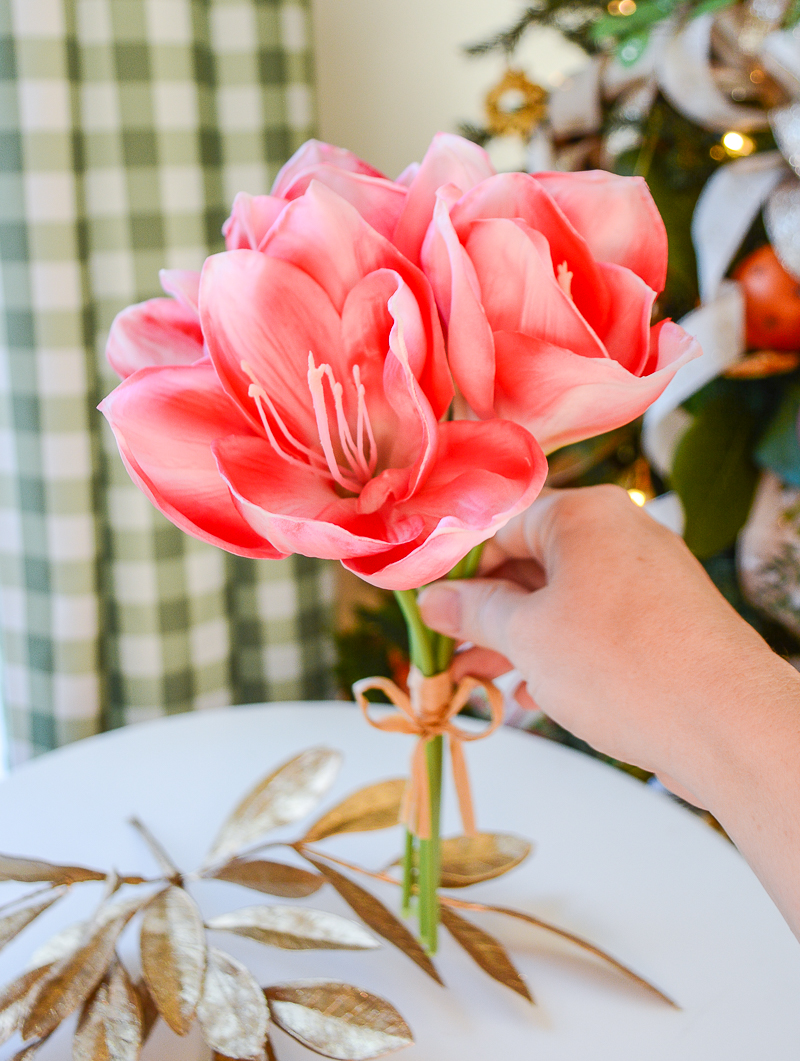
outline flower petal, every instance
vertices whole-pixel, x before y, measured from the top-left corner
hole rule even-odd
[[[325,362],[337,369],[342,361],[339,317],[322,288],[296,266],[249,249],[221,253],[207,259],[202,273],[200,303],[206,343],[223,386],[255,427],[261,427],[256,404],[249,395],[250,380],[241,367],[244,360],[275,403],[295,437],[302,442],[319,441],[308,386],[308,356],[311,351],[317,364]]]
[[[423,522],[414,515],[404,521],[397,520],[390,529],[379,514],[358,514],[356,497],[342,498],[334,492],[332,481],[310,468],[305,470],[280,459],[263,439],[238,435],[220,439],[213,447],[220,473],[228,484],[240,512],[254,530],[288,552],[328,559],[339,559],[383,552],[400,542],[415,538]]]
[[[126,308],[117,315],[111,326],[106,351],[107,358],[113,369],[123,378],[142,368],[149,366],[191,364],[204,356],[203,335],[197,313],[180,302],[170,298],[155,298]]]
[[[245,249],[257,250],[271,227],[287,204],[284,199],[268,195],[253,196],[242,192],[236,195],[230,216],[223,225],[222,231],[228,250]]]
[[[546,453],[571,443],[620,427],[639,416],[663,391],[680,366],[700,354],[699,344],[678,326],[671,323],[659,330],[661,353],[660,368],[649,376],[636,377],[615,360],[584,357],[536,338],[519,334],[495,333],[497,365],[495,404],[496,414],[524,425],[536,438]]]
[[[436,133],[409,187],[408,197],[394,234],[393,241],[400,251],[413,262],[417,263],[425,235],[432,218],[438,189],[445,184],[455,184],[463,193],[496,173],[486,152],[476,144],[454,134]]]
[[[236,407],[222,389],[211,365],[207,364],[144,369],[122,383],[99,406],[115,433],[123,460],[131,476],[156,507],[175,525],[196,537],[240,556],[279,558],[284,555],[253,530],[239,514],[212,455],[211,445],[221,434],[246,434],[249,429]]]
[[[284,165],[277,175],[272,188],[272,196],[286,198],[286,191],[300,174],[319,165],[330,165],[346,171],[382,178],[384,174],[370,166],[348,150],[313,139],[304,143]]]
[[[430,285],[423,273],[406,259],[361,217],[354,207],[328,188],[314,180],[302,197],[291,203],[266,240],[263,249],[265,254],[294,264],[314,279],[327,293],[334,307],[341,313],[352,290],[370,273],[384,269],[394,270],[410,290],[421,311],[426,337],[427,356],[418,376],[438,418],[444,413],[452,397],[452,387],[437,310]]]
[[[600,268],[611,296],[609,317],[602,337],[604,345],[610,356],[635,375],[641,375],[649,354],[650,338],[650,323],[656,292],[649,288],[632,270],[610,263],[601,263]]]
[[[405,508],[423,517],[427,526],[416,542],[397,546],[391,552],[344,561],[344,566],[371,584],[391,590],[419,587],[445,575],[471,548],[490,537],[513,516],[531,504],[543,485],[547,469],[544,455],[533,437],[517,425],[500,419],[486,422],[455,421],[441,425],[437,461],[424,486],[405,506],[399,505],[397,514],[402,516]]]
[[[160,269],[159,274],[159,280],[163,290],[198,315],[198,302],[200,275],[199,271],[170,269]]]
[[[539,182],[530,175],[521,173],[505,173],[493,177],[466,194],[450,211],[454,226],[463,244],[467,240],[472,223],[480,219],[519,219],[544,236],[548,243],[554,270],[564,263],[572,275],[571,296],[580,313],[599,335],[603,331],[609,306],[608,296],[596,262],[582,234],[578,232]]]
[[[520,332],[571,350],[587,358],[607,358],[607,352],[572,300],[556,280],[546,239],[540,234],[513,220],[480,220],[473,224],[465,247],[475,269],[487,318],[493,331]]]
[[[387,179],[343,170],[331,165],[321,165],[302,172],[285,190],[285,199],[292,200],[305,193],[312,180],[320,182],[351,204],[371,227],[375,229],[387,239],[391,238],[408,194],[403,186]]]
[[[569,220],[585,239],[595,259],[627,267],[638,275],[657,293],[665,287],[668,251],[665,227],[644,178],[619,176],[600,170],[571,173],[538,173],[536,179],[554,199]]]
[[[493,415],[494,369],[494,343],[481,298],[480,286],[472,262],[459,242],[450,218],[447,199],[439,192],[434,213],[434,222],[430,227],[423,246],[422,259],[443,316],[448,325],[448,351],[451,370],[466,401],[479,417],[488,418]]]

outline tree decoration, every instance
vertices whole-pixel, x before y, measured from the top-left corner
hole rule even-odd
[[[398,826],[406,783],[393,778],[356,790],[319,817],[296,840],[268,841],[269,832],[307,817],[332,787],[342,758],[338,752],[318,746],[291,758],[254,786],[223,823],[204,865],[193,874],[180,870],[143,822],[130,819],[162,871],[158,877],[127,875],[0,854],[0,881],[44,885],[0,908],[0,946],[4,946],[78,885],[104,883],[104,893],[92,917],[62,930],[32,955],[28,970],[0,990],[0,1045],[18,1033],[24,1042],[16,1057],[28,1061],[69,1015],[78,1012],[72,1055],[79,1061],[135,1061],[159,1017],[178,1035],[186,1035],[196,1021],[215,1057],[267,1061],[278,1057],[276,1028],[321,1056],[351,1061],[380,1057],[414,1042],[411,1030],[390,1002],[358,987],[323,978],[260,986],[245,965],[209,942],[228,933],[282,950],[376,950],[383,940],[399,948],[429,977],[444,986],[438,970],[408,928],[378,897],[353,879],[353,875],[401,887],[401,880],[386,871],[371,871],[344,860],[316,845],[339,835]],[[503,945],[463,913],[494,913],[537,925],[599,958],[661,1001],[675,1005],[667,996],[616,959],[578,936],[523,912],[442,895],[441,920],[447,931],[487,974],[533,1003],[533,997]],[[442,887],[461,890],[511,871],[530,855],[531,845],[518,836],[476,833],[446,839],[441,846]],[[296,901],[331,885],[360,921],[291,903],[250,905],[206,920],[191,893],[199,881],[224,880],[264,894]],[[116,951],[120,936],[134,920],[138,925],[142,977],[136,981]],[[312,869],[284,861],[253,857],[265,849],[299,855]]]
[[[547,114],[547,93],[545,89],[529,80],[524,71],[507,68],[499,83],[488,92],[485,101],[485,108],[488,128],[491,134],[500,136],[514,134],[527,139]]]
[[[762,478],[773,473],[794,488],[800,483],[797,410],[792,404],[800,363],[800,332],[796,322],[800,272],[800,5],[792,0],[611,0],[607,3],[543,0],[524,7],[514,25],[466,48],[468,54],[500,53],[508,65],[521,68],[518,46],[527,32],[538,25],[554,28],[585,52],[585,65],[550,88],[547,114],[529,140],[526,167],[532,172],[603,170],[644,177],[664,219],[671,246],[666,284],[654,309],[655,318],[676,318],[701,344],[705,356],[683,372],[645,414],[640,444],[635,438],[627,469],[608,462],[598,441],[591,469],[568,447],[551,458],[561,483],[597,482],[609,477],[629,488],[634,462],[644,456],[653,470],[656,490],[672,491],[672,526],[684,534],[724,594],[779,652],[800,657],[796,623],[774,602],[772,541],[786,541],[779,504],[755,501]],[[746,578],[737,576],[736,550],[751,542]],[[485,145],[493,134],[488,127],[467,132]],[[787,552],[781,558],[781,585],[789,585]],[[758,533],[739,537],[750,518],[759,522]],[[752,542],[768,550],[759,564]]]

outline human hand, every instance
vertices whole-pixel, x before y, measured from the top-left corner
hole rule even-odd
[[[434,629],[477,646],[456,656],[453,674],[494,677],[514,667],[524,676],[526,688],[519,697],[524,706],[536,707],[602,752],[656,773],[670,789],[701,806],[713,801],[713,782],[738,732],[747,732],[746,716],[774,684],[796,683],[797,675],[725,601],[681,539],[649,517],[615,486],[549,491],[500,531],[484,552],[493,577],[431,585],[419,595],[423,619]]]

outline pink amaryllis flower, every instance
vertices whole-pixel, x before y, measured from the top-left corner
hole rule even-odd
[[[533,433],[546,452],[622,425],[639,416],[662,392],[681,364],[701,353],[697,342],[669,320],[650,327],[652,306],[666,278],[667,244],[664,226],[643,179],[598,171],[577,173],[495,174],[468,190],[442,186],[422,253],[422,265],[431,281],[448,331],[448,357],[456,384],[474,413],[484,420],[498,415],[521,423]]]
[[[471,142],[453,134],[437,133],[421,163],[413,163],[394,181],[346,150],[313,139],[303,145],[279,172],[269,195],[253,196],[241,193],[236,197],[231,215],[223,227],[227,249],[261,249],[268,233],[287,203],[303,195],[313,180],[325,185],[352,204],[369,224],[393,243],[408,259],[417,264],[424,237],[433,215],[437,189],[448,183],[464,192],[495,173],[486,151]]]
[[[244,556],[273,556],[291,553],[338,559],[368,582],[389,589],[410,589],[442,576],[465,554],[533,500],[545,479],[546,461],[535,439],[520,426],[502,420],[441,422],[453,394],[436,307],[426,277],[336,192],[315,180],[281,211],[256,249],[233,250],[208,258],[202,273],[198,303],[202,337],[189,364],[152,364],[152,359],[130,375],[102,404],[130,473],[160,510],[189,533]],[[135,345],[134,324],[126,320],[126,341]],[[140,317],[143,346],[153,338]],[[120,337],[112,330],[110,349],[120,348]]]
[[[350,203],[374,229],[394,242],[408,259],[417,262],[425,233],[433,215],[437,187],[446,182],[465,191],[494,172],[485,151],[460,137],[442,133],[435,136],[421,164],[413,164],[394,182],[349,151],[313,139],[304,144],[280,170],[269,195],[238,194],[223,228],[227,249],[263,250],[270,232],[289,203],[304,195],[313,180],[326,186]],[[125,308],[114,322],[107,350],[108,361],[123,379],[141,367],[169,364],[188,364],[205,355],[198,311],[199,272],[163,269],[160,274],[162,286],[170,298],[156,298]]]

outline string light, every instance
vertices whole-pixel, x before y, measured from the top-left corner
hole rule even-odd
[[[647,499],[646,495],[641,489],[631,488],[627,492],[632,501],[638,506],[641,507],[645,505]]]
[[[637,7],[635,0],[610,0],[606,8],[610,14],[616,16],[630,16],[636,11]]]
[[[729,156],[736,157],[740,157],[750,155],[755,149],[755,143],[750,137],[735,131],[727,131],[722,138],[722,145]]]

